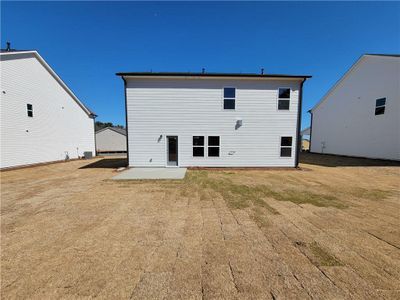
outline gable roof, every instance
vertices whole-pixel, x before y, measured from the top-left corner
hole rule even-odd
[[[346,78],[352,71],[356,69],[359,64],[367,57],[371,56],[390,57],[396,57],[396,58],[400,57],[400,54],[363,54],[365,55],[361,55],[358,59],[335,84],[331,87],[328,91],[321,99],[317,104],[315,104],[313,108],[308,111],[311,112],[311,113],[317,109],[328,97]]]
[[[4,57],[9,56],[10,58],[14,58],[13,55],[16,58],[20,57],[24,55],[29,54],[33,55],[43,66],[61,86],[74,100],[90,118],[94,118],[98,116],[82,103],[78,98],[69,88],[62,80],[57,74],[47,63],[39,54],[36,50],[16,50],[12,49],[11,51],[7,51],[3,49],[1,49],[0,57]]]
[[[267,74],[245,73],[204,73],[182,72],[120,72],[115,74],[118,76],[125,77],[202,77],[206,78],[208,77],[212,78],[219,77],[226,77],[247,78],[284,78],[305,79],[313,77],[309,75],[297,75],[275,74]]]
[[[113,127],[106,127],[104,128],[103,128],[95,132],[96,134],[109,129],[110,130],[112,130],[116,132],[125,136],[126,136],[126,130],[125,128]]]

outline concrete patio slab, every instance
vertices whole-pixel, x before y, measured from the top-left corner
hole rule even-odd
[[[117,175],[112,178],[114,180],[132,180],[153,179],[184,179],[187,169],[185,168],[131,168],[124,171]]]

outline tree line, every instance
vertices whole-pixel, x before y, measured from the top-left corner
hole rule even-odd
[[[96,121],[95,124],[95,130],[97,131],[104,128],[109,127],[125,128],[124,127],[123,125],[115,125],[111,122],[106,122]]]

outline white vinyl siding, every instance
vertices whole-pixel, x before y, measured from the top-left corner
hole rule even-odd
[[[166,135],[175,135],[179,136],[179,166],[245,167],[264,166],[293,167],[295,163],[295,155],[287,159],[280,159],[280,136],[293,136],[293,145],[296,144],[297,111],[300,80],[249,79],[157,78],[127,78],[127,101],[129,152],[129,166],[166,166]],[[204,157],[193,157],[193,136],[204,136],[206,146],[208,136],[220,136],[220,157],[207,157],[207,146]],[[277,112],[276,105],[277,89],[282,86],[291,87],[291,110]],[[236,87],[235,104],[235,110],[224,110],[221,106],[221,97],[224,87]],[[242,119],[243,126],[235,129],[236,122],[238,118]]]
[[[98,152],[120,152],[127,151],[126,146],[126,136],[111,129],[107,128],[101,131],[97,132],[96,133],[96,147]]]
[[[83,155],[84,150],[95,153],[94,136],[94,121],[87,114],[55,79],[33,54],[23,54],[14,59],[1,55],[1,63],[1,168],[63,160],[68,156],[72,159]],[[33,109],[33,117],[29,117],[27,111],[27,104],[31,104]]]
[[[400,89],[399,85],[400,71],[400,58],[387,56],[367,56],[363,57],[327,96],[320,104],[313,109],[311,144],[311,152],[395,160],[400,160]],[[376,99],[386,98],[384,114],[375,115],[376,105]]]

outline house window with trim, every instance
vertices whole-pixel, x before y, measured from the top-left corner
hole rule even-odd
[[[33,117],[33,105],[31,104],[27,104],[27,116],[29,117]]]
[[[378,98],[380,99],[376,99],[375,115],[381,115],[385,113],[386,98]]]
[[[224,88],[224,109],[227,110],[234,110],[235,108],[236,89],[237,88],[228,87],[226,88]]]
[[[292,155],[292,137],[281,137],[280,154],[281,157],[291,157]]]
[[[204,157],[204,150],[205,146],[204,142],[205,142],[204,136],[193,136],[193,157]]]
[[[219,157],[220,155],[220,137],[218,136],[208,136],[208,156],[211,157]]]
[[[279,88],[278,91],[278,110],[289,110],[290,106],[290,95],[291,91],[290,88]]]

